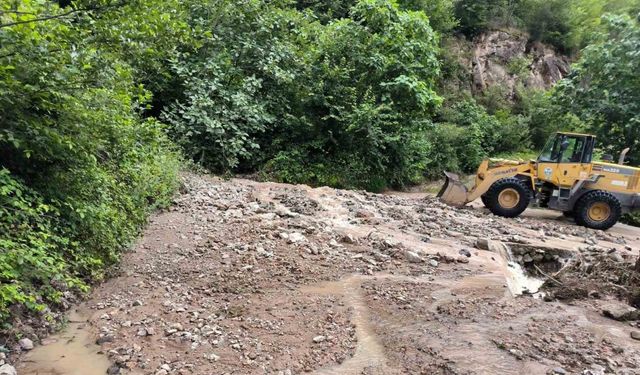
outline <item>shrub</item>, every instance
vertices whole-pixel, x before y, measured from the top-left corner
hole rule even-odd
[[[106,267],[117,261],[121,252],[136,236],[151,210],[168,204],[177,184],[178,158],[158,121],[141,119],[140,114],[149,99],[149,93],[134,82],[131,68],[111,52],[97,49],[89,36],[98,31],[81,27],[89,16],[78,14],[71,20],[63,17],[47,23],[28,22],[29,18],[39,14],[54,15],[62,11],[50,2],[31,2],[22,4],[10,19],[27,23],[0,29],[0,116],[3,120],[0,130],[0,239],[3,251],[0,255],[0,267],[3,286],[0,295],[0,319],[9,319],[8,311],[25,307],[31,312],[56,306],[66,290],[83,291],[88,283],[102,278]]]

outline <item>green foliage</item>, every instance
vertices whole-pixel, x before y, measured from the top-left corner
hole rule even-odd
[[[526,76],[530,72],[529,68],[531,64],[530,58],[524,57],[517,57],[510,60],[507,65],[507,69],[510,74],[520,77]]]
[[[419,11],[424,12],[429,19],[430,24],[433,29],[439,32],[444,33],[449,32],[458,25],[453,12],[454,0],[397,0],[397,7],[402,10]],[[333,20],[337,20],[352,17],[351,10],[358,2],[357,0],[296,0],[296,9],[308,11],[317,19],[325,24]]]
[[[570,52],[571,49],[575,47],[575,41],[571,32],[574,26],[572,23],[574,20],[573,13],[575,5],[583,0],[573,0],[568,2],[567,0],[529,0],[522,1],[516,12],[524,28],[529,32],[532,39],[550,44],[566,52]]]
[[[445,105],[440,114],[442,123],[455,124],[460,131],[444,128],[450,141],[463,149],[453,148],[458,156],[449,155],[446,157],[456,161],[457,167],[449,162],[451,169],[464,172],[471,172],[475,170],[483,158],[501,153],[526,150],[530,145],[528,123],[520,116],[514,116],[504,111],[499,111],[494,115],[489,114],[486,110],[472,99],[461,100],[457,99],[451,104]]]
[[[626,147],[631,147],[630,160],[633,164],[640,164],[640,110],[640,78],[637,73],[640,69],[640,61],[638,54],[638,45],[640,45],[640,26],[637,21],[627,16],[613,16],[605,18],[608,31],[599,35],[598,40],[582,51],[581,58],[575,66],[571,75],[556,87],[553,97],[559,116],[575,116],[581,123],[582,129],[595,133],[599,137],[599,141],[604,144],[606,153],[616,154]]]
[[[0,245],[3,250],[0,254],[0,320],[8,319],[11,306],[19,304],[35,312],[42,311],[46,304],[56,304],[60,295],[57,291],[60,287],[67,288],[77,287],[84,288],[82,281],[73,276],[63,258],[65,254],[64,249],[76,248],[77,244],[73,243],[60,231],[63,227],[59,226],[60,213],[54,206],[46,204],[39,195],[11,176],[8,170],[0,168],[0,232],[4,234],[0,239]]]
[[[9,319],[11,310],[35,312],[59,305],[66,291],[84,291],[89,282],[102,278],[106,267],[116,262],[122,249],[134,238],[151,210],[167,205],[177,184],[178,157],[166,133],[178,144],[189,158],[219,173],[260,170],[265,176],[283,181],[379,191],[438,177],[443,170],[472,172],[484,157],[525,152],[531,147],[540,147],[549,134],[560,128],[597,132],[608,153],[639,144],[638,22],[629,17],[600,18],[604,12],[636,15],[640,10],[640,0],[516,0],[273,0],[185,0],[81,0],[54,2],[46,0],[12,1],[0,3],[0,244],[0,320]],[[489,29],[519,27],[528,30],[532,40],[547,42],[570,54],[587,45],[573,74],[550,94],[518,88],[516,95],[498,85],[473,98],[467,94],[470,77],[455,51],[455,43],[465,43],[452,35],[454,27],[471,37]],[[512,75],[526,75],[528,60],[514,59],[507,68]],[[640,155],[634,146],[632,161],[640,163]]]
[[[454,0],[400,0],[399,3],[401,8],[416,11],[423,11],[429,19],[430,25],[434,30],[443,34],[448,33],[455,28],[458,24],[454,14]]]
[[[466,35],[472,37],[487,30],[516,27],[528,31],[532,41],[540,41],[554,46],[564,53],[573,54],[590,42],[594,34],[602,29],[600,18],[604,13],[627,14],[635,17],[640,11],[640,0],[634,0],[486,0],[458,0],[455,5],[455,14],[459,21],[459,29]]]
[[[102,29],[92,28],[94,18],[78,11],[72,18],[60,16],[68,12],[47,1],[3,3],[0,30],[0,173],[0,229],[3,251],[0,255],[3,289],[0,299],[0,316],[6,320],[9,307],[18,304],[35,311],[56,304],[62,292],[74,288],[84,288],[84,282],[100,279],[106,266],[113,264],[144,223],[150,210],[166,205],[176,187],[178,160],[158,122],[141,118],[140,114],[149,99],[149,93],[134,82],[132,68],[112,49],[101,49],[95,44]],[[40,17],[54,17],[48,21],[32,21]]]
[[[438,123],[433,127],[432,131],[428,133],[429,140],[432,145],[430,152],[428,153],[429,167],[426,172],[426,176],[431,179],[438,179],[442,177],[442,172],[447,171],[471,173],[472,171],[476,170],[478,166],[487,155],[483,149],[480,141],[481,137],[479,128],[475,126],[469,129],[452,124],[446,123]]]
[[[455,4],[455,16],[459,19],[460,29],[463,33],[469,36],[474,36],[486,30],[495,29],[505,27],[514,27],[518,25],[519,21],[516,14],[520,2],[511,0],[458,0]]]
[[[638,227],[640,227],[640,213],[636,212],[635,212],[624,215],[621,220],[624,223]]]
[[[281,4],[261,2],[238,3],[229,1],[192,7],[193,14],[188,23],[204,31],[215,26],[216,36],[205,40],[197,53],[180,55],[173,63],[174,72],[185,87],[180,99],[164,110],[164,118],[172,125],[170,129],[190,156],[216,171],[252,169],[256,165],[267,165],[266,171],[281,181],[326,184],[377,189],[390,185],[400,185],[419,180],[425,167],[422,132],[429,123],[429,115],[441,100],[433,89],[439,68],[437,38],[423,12],[401,10],[395,2],[384,0],[358,1],[349,11],[350,18],[319,22]]]

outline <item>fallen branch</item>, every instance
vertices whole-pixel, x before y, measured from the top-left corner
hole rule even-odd
[[[534,264],[535,269],[541,274],[546,277],[550,279],[562,287],[563,283],[559,281],[552,276],[547,274],[543,271],[536,265]]]

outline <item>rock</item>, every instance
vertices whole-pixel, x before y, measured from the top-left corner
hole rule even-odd
[[[155,334],[155,330],[152,328],[150,327],[144,328],[145,327],[141,328],[137,331],[137,335],[142,337],[146,336],[150,336]]]
[[[567,374],[566,370],[561,367],[557,367],[553,369],[553,374],[558,374],[562,375]]]
[[[5,365],[0,366],[0,375],[17,375],[17,373],[16,369],[12,366],[8,364],[3,364]]]
[[[33,344],[32,340],[31,340],[27,338],[22,338],[18,343],[21,349],[25,351],[28,351],[34,348],[34,344]]]
[[[134,307],[138,306],[142,306],[142,302],[139,300],[137,300],[133,302],[132,305]]]
[[[107,373],[109,375],[119,375],[121,371],[120,365],[114,364],[108,368]]]
[[[640,331],[632,331],[630,335],[632,339],[640,341]]]
[[[464,256],[467,257],[471,257],[471,253],[470,250],[466,249],[461,249],[460,251],[459,249],[459,254]]]
[[[602,366],[597,364],[592,364],[590,369],[583,371],[582,375],[605,375],[606,371],[605,367]]]
[[[114,336],[112,335],[105,335],[100,337],[96,340],[96,344],[98,345],[102,345],[100,344],[111,342],[114,340]]]
[[[530,44],[527,34],[505,30],[496,30],[483,33],[474,38],[471,50],[467,52],[461,60],[462,64],[468,66],[473,79],[473,90],[478,91],[483,91],[491,87],[500,86],[508,91],[504,94],[511,96],[519,84],[529,87],[541,89],[547,89],[570,73],[570,65],[568,59],[556,53],[554,49],[538,42]],[[508,63],[517,59],[526,61],[526,74],[513,74]]]
[[[476,248],[480,249],[481,250],[489,250],[489,240],[487,239],[478,239],[475,244]]]
[[[159,369],[161,370],[156,371],[155,375],[167,375],[168,373],[169,372],[163,369]]]
[[[613,252],[608,254],[609,258],[614,261],[620,263],[624,262],[624,258],[617,252]]]
[[[369,218],[374,217],[374,214],[366,210],[362,209],[361,210],[357,210],[354,215],[358,218]]]
[[[306,237],[300,233],[296,232],[295,232],[288,234],[288,243],[294,244],[302,242],[306,240]]]
[[[411,263],[421,263],[424,261],[417,253],[410,251],[406,251],[405,254],[405,259]]]
[[[321,335],[314,337],[313,340],[314,343],[320,343],[325,341],[326,339],[326,337]]]
[[[345,234],[347,235],[342,236],[341,241],[344,243],[350,244],[354,244],[357,242],[355,238],[350,234]]]
[[[400,248],[402,247],[401,243],[390,238],[387,238],[382,241],[382,244],[385,249],[393,249]]]
[[[438,267],[439,264],[438,261],[437,261],[433,259],[431,259],[430,261],[429,259],[429,264],[433,267]]]
[[[521,360],[523,358],[524,354],[521,350],[517,349],[511,349],[508,351],[518,359]]]
[[[220,356],[219,356],[214,353],[204,354],[204,358],[210,361],[211,362],[217,362],[220,358]]]
[[[465,256],[460,256],[455,260],[459,263],[461,263],[465,264],[469,263],[469,258],[468,258]]]
[[[640,314],[638,310],[630,306],[620,302],[614,302],[608,304],[603,307],[602,311],[603,315],[612,319],[620,321],[625,321],[636,320],[640,318]]]
[[[523,256],[523,262],[526,263],[531,263],[535,260],[530,256],[530,253],[529,255],[528,253]]]

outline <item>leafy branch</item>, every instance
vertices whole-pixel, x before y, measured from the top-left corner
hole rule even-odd
[[[0,28],[5,28],[25,24],[36,22],[41,22],[51,20],[58,19],[70,16],[81,12],[100,11],[109,9],[116,8],[126,5],[126,1],[123,0],[115,4],[112,4],[100,7],[88,7],[73,9],[63,13],[52,15],[43,16],[25,20],[22,20],[0,24]],[[23,14],[34,15],[34,13],[27,12],[13,11],[2,11],[0,14],[8,13],[19,14]]]

